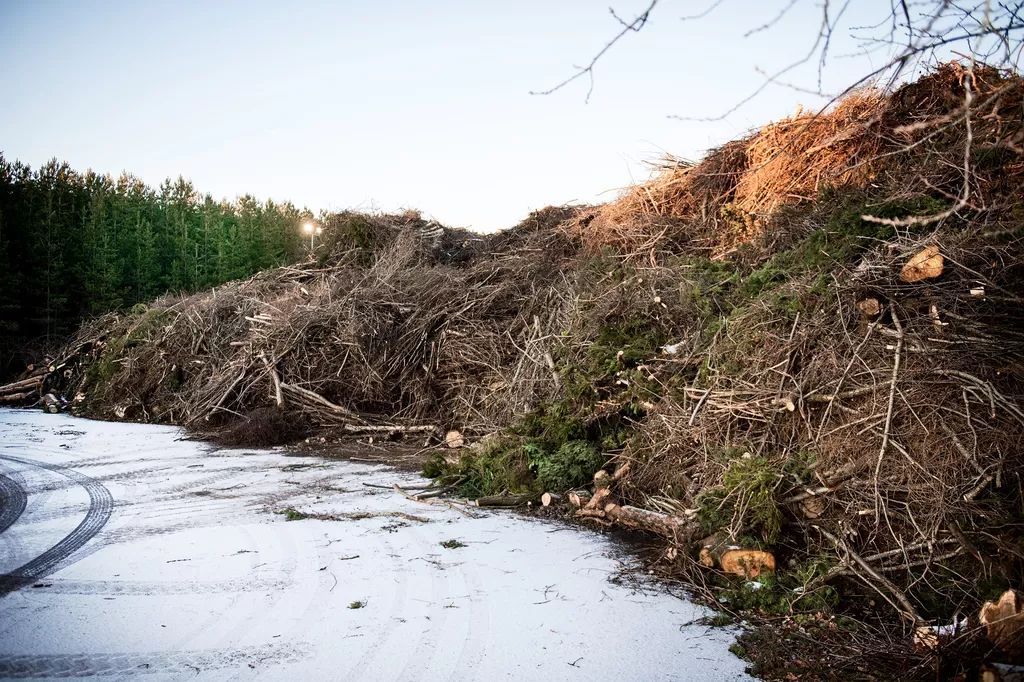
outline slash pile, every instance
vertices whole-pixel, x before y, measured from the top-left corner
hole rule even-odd
[[[1024,96],[1021,78],[986,68],[949,64],[893,93],[862,92],[819,114],[801,113],[713,151],[699,164],[672,161],[653,179],[606,206],[544,209],[508,232],[486,236],[436,227],[412,213],[396,216],[336,215],[325,225],[326,241],[310,260],[192,296],[168,296],[143,308],[86,323],[69,349],[101,338],[104,344],[57,386],[87,415],[178,423],[204,431],[269,407],[345,433],[433,434],[456,428],[475,445],[431,464],[430,473],[470,494],[576,499],[587,522],[638,526],[664,536],[666,571],[692,571],[698,556],[715,566],[733,544],[773,558],[758,590],[713,581],[709,588],[732,607],[791,614],[873,599],[914,627],[972,611],[1024,578]]]

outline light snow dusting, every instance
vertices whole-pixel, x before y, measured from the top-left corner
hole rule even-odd
[[[610,581],[622,568],[611,543],[600,534],[482,509],[471,519],[445,507],[412,502],[391,490],[363,485],[424,485],[424,480],[383,467],[287,455],[282,451],[224,450],[186,440],[180,428],[92,421],[31,411],[0,410],[0,645],[0,679],[43,679],[98,676],[155,680],[665,680],[745,680],[744,662],[727,652],[735,633],[697,623],[706,611],[659,588],[638,589],[634,581]],[[288,520],[282,509],[339,517],[340,520]]]

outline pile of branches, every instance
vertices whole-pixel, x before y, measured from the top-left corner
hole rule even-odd
[[[556,390],[558,380],[545,360],[541,329],[559,325],[571,281],[565,273],[570,240],[549,226],[564,219],[563,209],[548,209],[504,234],[485,236],[441,227],[414,214],[369,216],[351,213],[335,215],[326,223],[326,241],[308,262],[261,272],[254,277],[191,296],[169,296],[124,315],[109,315],[84,326],[71,345],[105,334],[107,350],[79,377],[61,385],[87,415],[187,425],[199,429],[229,422],[265,406],[299,413],[312,424],[336,426],[353,433],[429,432],[455,424],[468,434],[486,433],[508,425],[524,407]]]
[[[964,201],[965,146],[975,158],[969,165],[971,208],[991,208],[991,198],[1008,195],[1005,179],[1022,175],[1020,152],[1024,145],[1020,124],[1023,87],[1020,77],[986,66],[950,62],[889,94],[870,88],[851,93],[823,111],[811,114],[799,107],[792,117],[768,124],[752,134],[710,151],[698,164],[669,157],[650,181],[625,191],[617,201],[597,208],[583,210],[565,227],[595,253],[610,245],[625,253],[647,254],[652,250],[684,248],[721,259],[762,234],[782,208],[815,202],[824,189],[851,190],[878,189],[889,196],[925,194],[946,196],[957,202]]]
[[[16,380],[0,387],[0,405],[19,406],[37,405],[41,404],[54,411],[58,411],[64,407],[59,397],[61,388],[80,380],[86,367],[97,359],[102,352],[105,345],[104,337],[99,337],[73,344],[58,358],[46,358],[38,364],[30,364]]]
[[[572,480],[558,489],[515,491],[516,477],[490,476],[509,488],[477,492],[576,500],[579,519],[643,529],[666,537],[671,565],[688,571],[700,549],[704,564],[722,567],[733,544],[777,570],[810,564],[799,599],[843,581],[888,604],[911,626],[976,610],[991,586],[1010,587],[1024,580],[1024,258],[1024,89],[1020,79],[985,67],[950,64],[890,95],[862,92],[821,114],[799,114],[713,152],[698,165],[675,162],[658,177],[608,206],[591,209],[548,208],[503,234],[484,236],[442,227],[411,213],[391,217],[340,213],[325,224],[325,240],[309,260],[191,296],[169,296],[127,314],[106,316],[83,327],[69,349],[105,339],[59,386],[88,415],[183,424],[200,431],[270,409],[348,433],[433,433],[456,428],[471,440],[512,428],[515,435],[464,454],[484,463],[460,468],[452,480],[462,484],[489,466],[516,466],[544,481]]]
[[[768,546],[798,537],[802,555],[835,556],[834,570],[820,581],[843,575],[862,580],[914,624],[923,620],[914,595],[939,593],[949,600],[943,607],[966,612],[978,597],[964,581],[950,579],[949,571],[983,576],[1000,584],[1019,584],[1024,561],[1019,544],[1024,525],[1022,484],[1024,429],[1024,233],[1010,244],[963,233],[894,239],[865,256],[853,271],[837,275],[825,302],[811,314],[780,309],[762,301],[732,311],[716,335],[686,354],[662,360],[661,381],[693,377],[657,404],[620,458],[633,468],[622,495],[636,505],[657,508],[668,497],[680,515],[703,513],[735,540],[745,535]],[[922,254],[943,265],[941,274],[917,282],[907,265]],[[807,299],[815,282],[800,278],[780,286],[775,296]],[[693,358],[700,358],[701,372],[692,372]]]

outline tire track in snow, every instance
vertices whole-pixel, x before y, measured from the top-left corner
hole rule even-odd
[[[222,670],[228,668],[245,669],[293,663],[309,655],[307,648],[300,643],[289,645],[276,645],[254,646],[231,649],[171,652],[37,655],[0,655],[0,674],[4,679],[88,677],[161,673],[193,677],[199,671]]]
[[[0,535],[4,532],[18,520],[27,506],[27,494],[18,482],[0,473]]]
[[[4,455],[0,455],[0,459],[24,465],[45,469],[64,476],[85,488],[90,498],[89,508],[84,519],[72,532],[44,553],[7,574],[0,576],[0,596],[4,596],[53,572],[59,564],[83,546],[102,529],[109,519],[113,510],[113,499],[109,491],[100,483],[71,469],[56,465]]]

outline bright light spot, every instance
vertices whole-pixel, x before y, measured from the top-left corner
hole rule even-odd
[[[314,227],[312,223],[305,223],[303,227],[304,231],[307,233],[312,233],[314,229]]]

